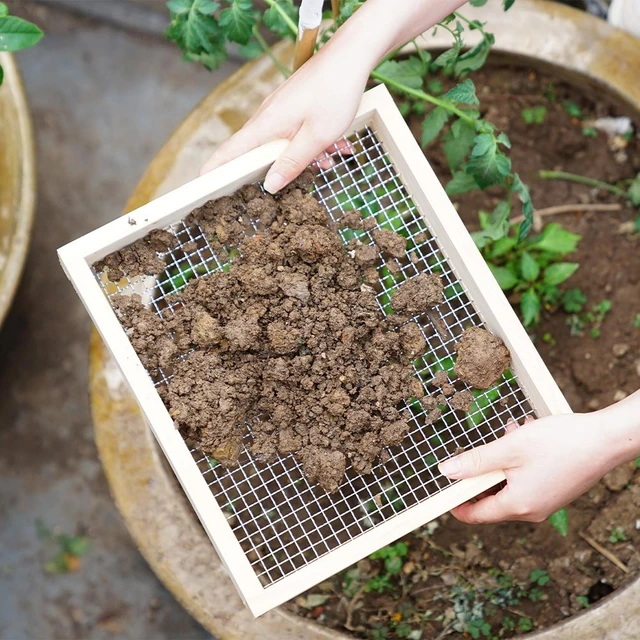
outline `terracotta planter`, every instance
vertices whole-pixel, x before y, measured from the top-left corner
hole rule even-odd
[[[5,318],[19,282],[27,252],[35,206],[35,164],[32,131],[27,102],[20,77],[13,56],[0,52],[0,64],[4,70],[4,81],[0,89],[0,179],[0,327]]]
[[[113,495],[139,548],[160,579],[193,616],[216,637],[223,639],[297,639],[348,638],[278,609],[256,620],[245,610],[219,560],[167,466],[111,358],[95,333],[91,345],[91,376],[90,387],[97,443]],[[512,11],[505,15],[494,2],[480,12],[496,36],[496,51],[503,57],[526,62],[533,67],[546,67],[558,76],[570,76],[573,82],[606,92],[624,103],[629,111],[640,118],[640,44],[633,38],[588,15],[551,2],[519,0]],[[180,126],[150,166],[126,207],[128,211],[195,176],[211,148],[225,139],[243,123],[281,79],[269,61],[261,60],[247,65],[211,93]],[[584,613],[529,637],[548,640],[591,640],[640,638],[636,629],[640,614],[640,579]],[[288,44],[276,46],[277,57],[289,64],[292,52]],[[447,41],[429,39],[429,46],[443,47]]]

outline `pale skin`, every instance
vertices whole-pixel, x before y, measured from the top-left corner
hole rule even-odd
[[[366,4],[338,30],[329,43],[267,98],[256,113],[241,130],[220,146],[203,167],[202,172],[207,172],[271,140],[285,138],[291,142],[268,172],[264,183],[267,190],[275,194],[297,176],[326,149],[332,151],[354,117],[370,72],[384,56],[425,31],[464,3],[459,0],[368,0]],[[556,416],[531,421],[518,428],[513,424],[508,426],[506,435],[492,443],[475,448],[440,464],[441,472],[452,479],[468,478],[497,470],[504,470],[507,480],[503,489],[457,507],[452,513],[459,520],[473,524],[513,520],[539,522],[586,491],[616,466],[640,456],[640,395],[640,390],[617,404],[593,413]]]

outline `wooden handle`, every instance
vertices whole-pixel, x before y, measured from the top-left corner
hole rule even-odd
[[[300,68],[303,64],[313,56],[319,27],[308,29],[302,31],[295,47],[293,70],[295,71]]]
[[[331,0],[332,10],[332,15],[335,20],[339,15],[340,11],[340,0]]]

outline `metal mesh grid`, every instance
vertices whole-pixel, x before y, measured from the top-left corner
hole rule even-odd
[[[464,449],[485,443],[503,435],[506,423],[534,414],[527,397],[510,371],[491,389],[484,392],[473,391],[474,402],[469,414],[452,411],[443,395],[439,399],[442,416],[432,424],[427,414],[418,404],[409,405],[411,430],[401,445],[387,450],[370,475],[359,476],[349,469],[341,487],[332,495],[307,482],[293,454],[270,463],[257,462],[249,453],[249,432],[237,467],[228,470],[196,449],[192,454],[262,584],[267,586],[453,484],[437,472],[437,463]],[[318,170],[313,193],[337,222],[345,212],[358,208],[364,218],[374,216],[377,228],[390,228],[408,238],[408,254],[395,277],[380,258],[378,300],[382,311],[388,311],[390,293],[400,282],[426,271],[439,273],[445,287],[445,302],[417,320],[428,346],[425,356],[413,362],[416,375],[422,380],[429,395],[441,393],[429,384],[437,370],[452,371],[455,358],[455,343],[466,328],[484,323],[417,209],[375,132],[368,127],[351,136],[349,154],[333,154],[331,167]],[[167,270],[159,277],[115,285],[98,276],[108,297],[136,292],[161,315],[172,312],[166,296],[180,290],[191,277],[199,277],[225,268],[225,264],[214,252],[200,229],[180,222],[170,226],[180,245],[166,254]],[[363,243],[371,243],[370,231],[341,230],[345,243],[357,236]],[[149,372],[157,386],[165,383],[170,377],[160,370]],[[469,387],[456,379],[456,391]]]

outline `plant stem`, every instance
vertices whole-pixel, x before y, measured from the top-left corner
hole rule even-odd
[[[456,17],[464,22],[469,26],[472,24],[477,25],[475,28],[483,34],[484,34],[484,25],[478,21],[469,19],[466,16],[459,12],[455,10],[454,14]]]
[[[298,37],[298,28],[297,26],[275,0],[264,0],[270,7],[275,9],[280,15],[287,26],[294,36]]]
[[[263,50],[283,76],[285,79],[289,77],[290,71],[276,58],[268,44],[262,35],[259,30],[259,26],[257,23],[253,28],[253,34],[257,41],[260,45]]]
[[[476,120],[457,107],[445,100],[436,97],[421,90],[415,89],[385,76],[375,70],[371,72],[371,77],[389,86],[405,93],[411,96],[425,101],[440,107],[454,114],[469,123],[475,126]]]
[[[556,179],[569,181],[590,186],[610,192],[621,197],[627,198],[628,196],[626,191],[618,187],[602,181],[577,174],[561,171],[552,171],[542,170],[538,172],[541,179]]]

